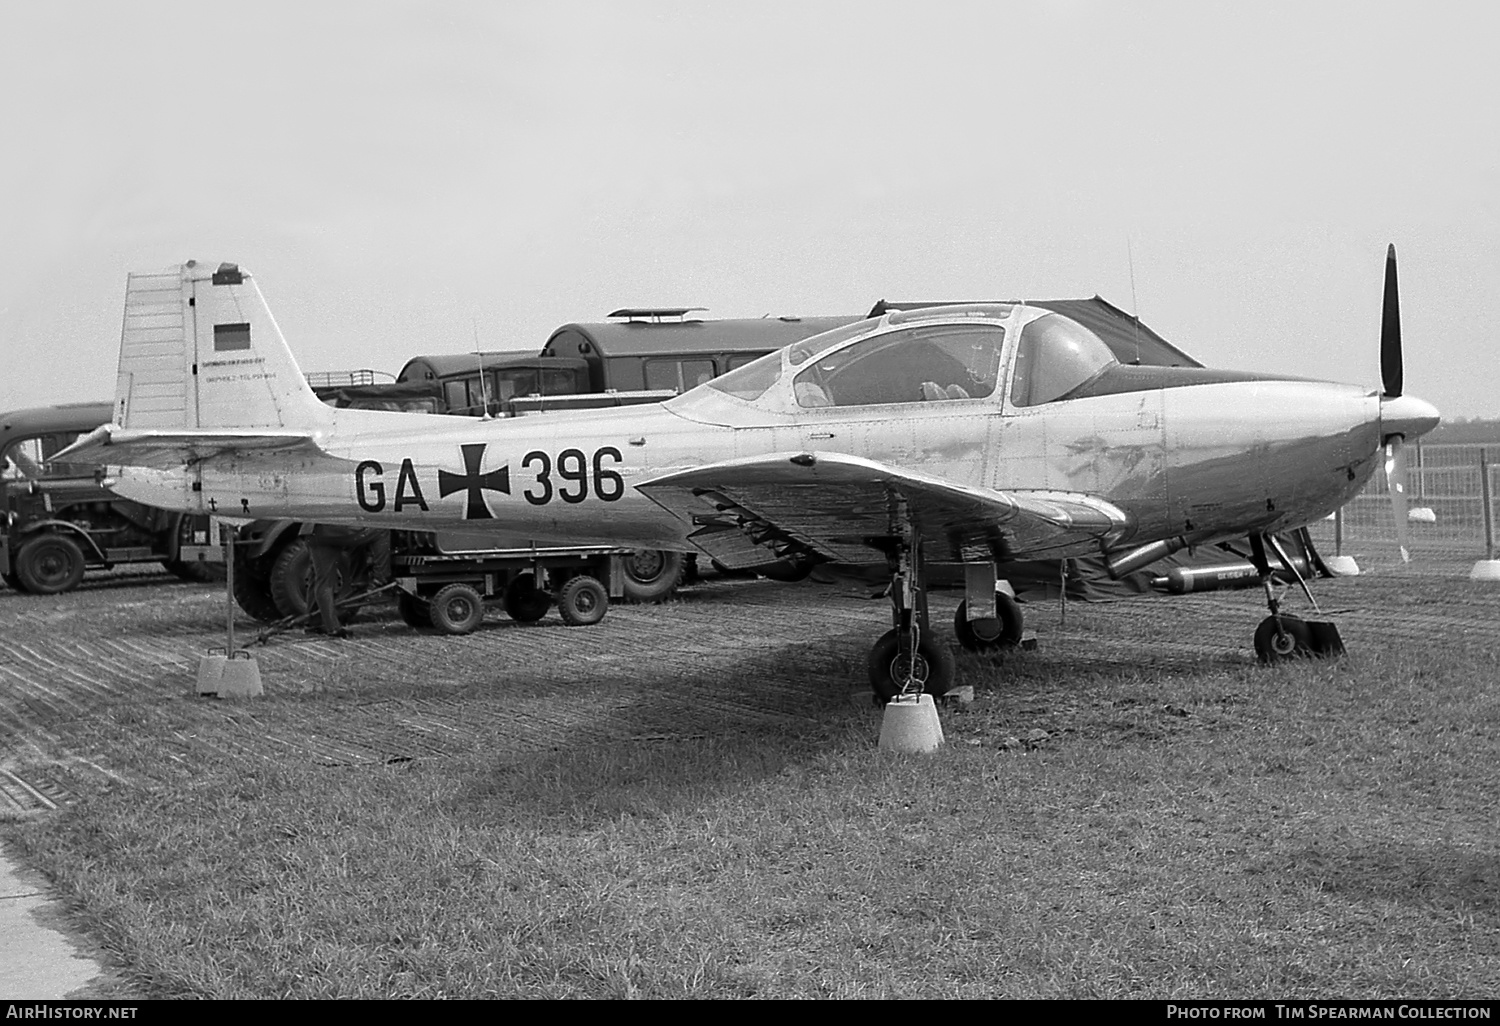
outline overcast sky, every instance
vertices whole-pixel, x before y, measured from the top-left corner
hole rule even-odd
[[[1451,416],[1500,416],[1495,318],[1500,308],[1500,4],[1033,2],[1027,3],[497,2],[0,3],[0,409],[112,396],[125,274],[196,260],[237,262],[254,273],[304,370],[368,367],[393,372],[418,353],[540,348],[553,327],[628,305],[705,305],[714,317],[862,313],[876,300],[1105,296],[1207,364],[1377,384],[1380,288],[1386,242],[1400,251],[1407,387]]]

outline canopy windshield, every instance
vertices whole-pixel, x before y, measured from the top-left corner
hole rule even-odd
[[[746,401],[753,401],[761,397],[781,376],[785,361],[795,368],[816,356],[840,345],[849,339],[868,332],[875,326],[872,321],[859,321],[799,341],[786,348],[766,355],[708,382],[705,386]]]

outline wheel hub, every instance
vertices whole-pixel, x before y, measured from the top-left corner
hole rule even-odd
[[[903,685],[903,690],[921,691],[930,674],[930,668],[925,657],[918,652],[908,660],[904,660],[899,654],[892,659],[890,670],[892,680]]]
[[[628,561],[629,568],[631,575],[639,581],[646,582],[653,580],[662,573],[664,561],[661,553],[653,550],[640,549],[633,552]]]

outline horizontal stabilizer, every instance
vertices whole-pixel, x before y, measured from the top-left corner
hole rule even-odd
[[[965,561],[1052,558],[1093,553],[1114,545],[1133,526],[1127,513],[1094,495],[1038,490],[1001,491],[971,487],[845,454],[815,452],[774,454],[712,464],[654,479],[638,486],[641,492],[680,518],[701,528],[689,538],[715,558],[729,566],[763,564],[767,559],[796,558],[860,563],[884,557],[887,539],[901,536],[909,523],[920,533],[930,558]]]
[[[294,430],[190,431],[126,428],[106,423],[52,457],[53,461],[92,463],[97,465],[143,467],[161,470],[169,470],[203,462],[221,456],[324,455],[311,434]]]

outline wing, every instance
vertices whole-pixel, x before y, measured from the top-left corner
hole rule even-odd
[[[965,561],[1055,558],[1093,553],[1112,545],[1134,526],[1127,513],[1102,499],[1084,494],[1037,490],[1000,491],[971,487],[845,454],[819,452],[762,456],[711,464],[648,481],[637,486],[647,497],[699,529],[688,537],[709,555],[730,568],[756,565],[783,558],[809,558],[821,562],[867,563],[884,560],[891,539],[904,536],[908,523],[919,532],[929,559]]]
[[[134,429],[106,423],[53,456],[50,460],[116,466],[135,466],[168,470],[225,455],[289,455],[301,452],[311,455],[323,454],[310,433],[294,430],[235,430],[174,431],[162,429]]]

